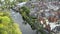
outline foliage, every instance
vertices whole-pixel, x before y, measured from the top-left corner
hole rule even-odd
[[[2,12],[6,10],[10,10],[12,7],[16,6],[16,4],[20,3],[20,2],[24,2],[28,0],[0,0],[0,9],[1,11],[0,11],[0,34],[22,34],[21,30],[19,30],[19,26],[17,26],[17,24],[13,22],[13,20],[11,19],[10,14],[8,13],[8,11],[5,12]],[[4,10],[2,11],[2,10]]]
[[[21,14],[24,21],[24,22],[29,24],[34,31],[35,29],[41,32],[41,34],[46,34],[46,32],[44,32],[44,29],[42,24],[40,24],[37,18],[38,17],[33,17],[29,15],[30,11],[29,8],[26,7],[26,6],[22,6],[24,7],[21,7],[19,13]]]
[[[18,24],[13,22],[12,21],[11,17],[9,16],[8,17],[9,14],[8,13],[9,12],[4,12],[0,12],[0,34],[22,34],[21,30],[19,28]],[[5,14],[7,13],[8,14],[8,15],[7,15]]]
[[[20,31],[16,23],[14,23],[8,13],[2,12],[1,10],[0,15],[0,34],[22,34],[21,31],[21,29]],[[43,30],[44,30],[43,27],[38,21],[36,17],[33,17],[29,15],[30,11],[29,8],[26,7],[26,6],[22,6],[24,7],[21,7],[19,12],[22,16],[22,17],[26,24],[27,22],[30,26],[31,24],[32,29],[35,30],[35,29],[41,32],[41,34],[45,34]],[[15,6],[17,5],[15,4],[19,4],[17,3],[28,1],[26,0],[0,0],[0,10],[8,9],[11,10],[9,9]],[[34,5],[32,5],[32,8],[34,8]]]
[[[10,8],[15,6],[17,4],[21,2],[25,2],[29,0],[0,0],[0,10],[6,9],[10,9]]]

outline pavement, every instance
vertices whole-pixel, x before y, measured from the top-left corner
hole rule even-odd
[[[19,13],[15,13],[12,9],[10,12],[11,16],[15,23],[18,23],[23,34],[36,34],[36,31],[31,29],[30,25],[28,24],[25,25],[21,22],[23,22],[22,17]]]

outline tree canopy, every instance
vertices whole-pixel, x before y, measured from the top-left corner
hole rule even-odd
[[[0,0],[0,10],[3,9],[7,8],[8,9],[15,6],[17,4],[21,2],[27,2],[29,0]]]
[[[10,17],[9,12],[0,12],[0,34],[22,34],[21,30],[19,29],[19,25],[18,24],[13,22],[12,18]]]

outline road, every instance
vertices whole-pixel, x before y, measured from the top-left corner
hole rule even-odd
[[[15,13],[15,12],[11,10],[10,12],[11,16],[14,21],[15,22],[19,24],[20,26],[20,28],[23,34],[36,34],[36,31],[31,29],[30,25],[28,24],[25,25],[21,22],[23,22],[21,15],[19,13]]]

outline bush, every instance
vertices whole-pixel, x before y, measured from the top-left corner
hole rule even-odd
[[[9,14],[9,12],[0,12],[0,34],[22,34],[21,30],[19,28],[18,24],[13,22],[10,16],[8,16]]]

